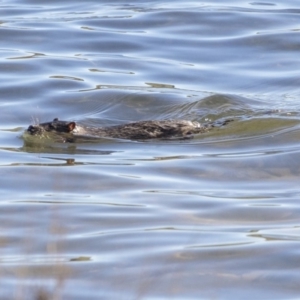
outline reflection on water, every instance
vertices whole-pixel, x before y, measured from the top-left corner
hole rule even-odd
[[[0,259],[1,299],[187,299],[278,299],[297,298],[299,294],[299,185],[300,165],[298,23],[299,4],[294,1],[265,3],[236,1],[184,2],[134,1],[130,3],[89,1],[83,4],[65,0],[42,4],[32,0],[10,2],[2,2],[0,65],[1,86],[0,155],[1,176],[0,187],[1,214]],[[227,119],[235,120],[189,139],[137,141],[105,138],[97,139],[84,137],[73,143],[64,143],[61,138],[51,136],[41,139],[24,135],[24,131],[30,124],[52,120],[56,117],[93,126],[108,126],[143,120],[183,119],[217,123]]]

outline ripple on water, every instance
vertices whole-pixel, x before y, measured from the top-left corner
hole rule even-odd
[[[56,299],[185,298],[266,299],[296,299],[299,294],[299,138],[299,2],[291,0],[283,2],[193,1],[110,3],[90,0],[83,3],[65,0],[42,4],[37,0],[1,2],[0,35],[1,39],[0,60],[1,93],[0,150],[1,255],[1,295],[6,299]],[[95,126],[115,125],[138,120],[161,119],[185,119],[203,122],[235,119],[225,126],[218,126],[206,133],[187,140],[171,140],[135,141],[111,139],[82,139],[74,143],[63,143],[58,139],[35,139],[22,134],[31,123],[50,121],[56,117]]]

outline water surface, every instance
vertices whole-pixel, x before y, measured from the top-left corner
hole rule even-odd
[[[1,276],[0,291],[3,299],[109,299],[281,299],[299,298],[299,220],[300,128],[299,105],[300,67],[299,58],[299,1],[248,2],[242,1],[130,1],[87,1],[81,3],[65,0],[45,4],[38,1],[5,1],[1,2],[0,34],[1,40],[0,54],[1,102],[0,136]],[[49,121],[56,117],[95,126],[115,125],[138,120],[161,119],[184,119],[202,122],[231,118],[235,121],[188,140],[165,140],[137,141],[110,139],[86,140],[71,144],[37,139],[30,140],[22,138],[24,130],[32,123]]]

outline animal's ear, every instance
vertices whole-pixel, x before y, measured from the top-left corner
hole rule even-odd
[[[76,126],[76,123],[75,122],[71,122],[66,126],[68,126],[69,132],[73,131]]]

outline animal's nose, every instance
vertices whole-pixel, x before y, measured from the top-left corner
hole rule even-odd
[[[38,131],[36,127],[32,125],[30,125],[27,130],[29,133],[33,134],[37,132]]]

